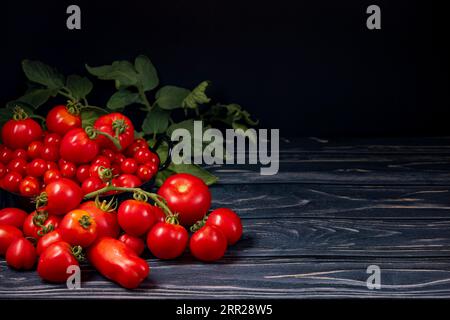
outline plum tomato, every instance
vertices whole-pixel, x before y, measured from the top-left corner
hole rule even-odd
[[[134,236],[127,234],[123,234],[117,239],[127,245],[130,249],[131,249],[139,256],[142,254],[145,248],[145,243],[143,239],[139,237]]]
[[[16,208],[4,208],[0,210],[0,224],[4,224],[13,226],[20,229],[22,228],[24,222],[28,215],[26,212],[20,209]]]
[[[20,270],[29,270],[33,268],[36,262],[37,258],[36,250],[34,246],[30,241],[23,237],[19,237],[12,241],[6,252],[6,261],[9,266],[15,269]]]

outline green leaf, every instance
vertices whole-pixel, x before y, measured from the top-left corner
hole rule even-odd
[[[171,170],[176,173],[188,173],[193,175],[196,176],[204,181],[207,185],[211,185],[217,182],[219,178],[215,176],[206,170],[199,166],[194,164],[174,164],[172,163],[167,169]]]
[[[24,60],[22,63],[22,67],[25,74],[28,79],[36,83],[42,84],[50,89],[61,89],[64,85],[64,76],[58,72],[53,68],[39,61]]]
[[[138,78],[145,92],[153,89],[157,87],[159,83],[157,72],[154,66],[148,57],[144,55],[140,55],[135,59],[135,63],[134,65],[136,70],[138,74]]]
[[[138,75],[134,67],[130,62],[126,61],[115,61],[112,65],[108,65],[97,67],[92,67],[85,65],[88,72],[102,80],[115,80],[116,84],[116,88],[123,88],[136,85],[138,81]]]
[[[80,75],[71,75],[67,78],[67,81],[66,85],[71,92],[74,97],[78,99],[82,99],[86,97],[92,90],[93,88],[93,84],[88,78],[79,76]]]
[[[183,108],[187,108],[196,109],[201,104],[208,103],[212,100],[211,99],[207,97],[205,92],[207,87],[211,83],[208,81],[203,81],[195,88],[189,94],[183,101],[182,106]]]
[[[57,94],[57,90],[55,89],[36,88],[32,88],[27,91],[23,96],[19,97],[16,101],[21,101],[29,104],[35,108],[35,109],[39,107],[49,100],[48,99],[52,96],[54,96]]]
[[[168,177],[174,174],[174,173],[172,170],[166,169],[162,171],[158,171],[158,172],[155,179],[155,183],[157,187],[160,187]]]
[[[163,86],[156,94],[156,102],[160,108],[168,110],[176,109],[181,107],[185,98],[189,95],[190,91],[184,88],[173,86]]]
[[[140,98],[138,93],[134,93],[130,91],[125,89],[121,89],[113,94],[110,98],[107,103],[107,107],[112,110],[123,110],[124,107],[133,103],[140,101]]]
[[[84,110],[81,112],[82,126],[84,128],[87,126],[92,126],[97,119],[103,114],[101,111],[94,109],[87,109],[89,110]]]
[[[145,134],[153,134],[162,133],[166,131],[169,122],[170,112],[158,108],[154,108],[149,112],[148,112],[146,117],[142,125],[142,128]]]
[[[194,120],[192,119],[187,119],[189,120],[180,121],[182,122],[172,124],[167,130],[167,135],[170,137],[172,134],[174,130],[181,128],[188,130],[190,132],[191,136],[194,134]]]

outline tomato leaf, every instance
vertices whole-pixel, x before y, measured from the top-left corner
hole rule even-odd
[[[161,133],[165,132],[168,126],[170,114],[169,112],[156,107],[151,110],[147,115],[142,125],[142,128],[145,134],[154,134]]]
[[[25,74],[28,79],[36,83],[42,84],[50,89],[61,89],[64,85],[64,76],[55,69],[39,61],[23,60],[22,63],[22,67]]]
[[[160,187],[168,177],[174,174],[175,173],[171,170],[167,168],[162,171],[158,171],[155,179],[155,183],[157,187]]]
[[[170,110],[182,107],[183,102],[185,98],[189,95],[190,91],[184,88],[173,86],[168,85],[163,87],[157,91],[156,96],[156,102],[159,107],[166,110]]]
[[[71,92],[74,97],[78,99],[82,99],[86,97],[92,90],[93,88],[93,84],[88,78],[79,76],[80,75],[71,75],[69,76],[68,76],[66,85]]]
[[[120,111],[123,110],[126,106],[140,101],[140,98],[138,93],[134,93],[130,91],[125,89],[121,89],[113,94],[110,98],[107,103],[107,107],[112,110],[116,110]]]
[[[138,75],[134,67],[130,62],[126,61],[116,61],[111,64],[113,65],[108,65],[97,67],[92,67],[85,65],[88,72],[102,80],[115,80],[116,84],[116,88],[123,88],[136,85],[138,81]]]
[[[196,176],[204,181],[207,185],[211,185],[217,182],[219,178],[215,176],[209,172],[205,169],[197,165],[193,164],[175,164],[171,163],[168,169],[176,173],[188,173]]]
[[[27,103],[32,106],[36,109],[48,101],[48,100],[51,96],[55,96],[57,94],[57,90],[55,89],[37,88],[31,88],[22,96],[16,99],[18,100],[15,101],[21,101]]]
[[[187,97],[183,100],[182,105],[183,108],[187,108],[196,109],[201,104],[209,103],[211,100],[205,93],[206,89],[210,83],[209,81],[202,81],[197,87],[192,90]]]
[[[84,110],[81,112],[82,126],[84,128],[87,126],[92,126],[97,119],[102,115],[101,111],[94,109],[86,109],[88,110]]]
[[[159,83],[157,72],[154,66],[148,57],[144,55],[139,55],[135,60],[134,66],[138,74],[138,78],[142,87],[144,91],[148,91],[153,89],[157,87]]]

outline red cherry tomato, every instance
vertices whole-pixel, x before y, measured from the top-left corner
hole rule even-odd
[[[115,211],[110,211],[105,206],[106,202],[100,204],[100,209],[94,201],[88,201],[81,204],[79,208],[87,212],[92,216],[96,223],[97,227],[97,237],[100,238],[106,236],[117,238],[120,232],[120,228],[118,223],[117,214]]]
[[[166,200],[169,207],[172,211],[179,214],[178,218],[181,224],[185,226],[189,226],[202,219],[209,209],[211,204],[211,194],[206,184],[201,179],[189,174],[175,174],[166,179],[162,186],[159,189],[158,194],[162,196]]]
[[[94,128],[100,131],[108,134],[114,137],[116,134],[116,130],[119,134],[119,142],[122,148],[123,149],[127,148],[133,141],[134,137],[134,127],[130,119],[120,113],[110,113],[102,116],[97,119],[94,124]],[[102,135],[98,135],[97,140],[101,147],[110,149],[116,151],[118,151],[110,139]]]
[[[149,181],[153,177],[156,172],[157,171],[151,170],[153,169],[146,165],[140,165],[137,170],[136,176],[137,175],[142,181],[146,182]]]
[[[51,170],[47,170],[44,174],[43,180],[45,185],[47,185],[53,181],[57,180],[62,178],[62,177],[61,173],[57,170],[49,169]]]
[[[90,177],[90,171],[89,173],[90,166],[88,165],[82,165],[77,168],[76,176],[77,180],[81,183],[85,180]]]
[[[45,160],[48,161],[52,161],[54,162],[58,160],[59,158],[59,150],[58,146],[54,145],[43,145],[43,146],[40,151],[40,157]]]
[[[199,260],[209,262],[217,260],[223,257],[227,248],[227,239],[223,232],[218,228],[214,226],[205,226],[195,232],[192,236],[189,244],[190,250],[193,256]]]
[[[31,237],[37,239],[45,234],[59,228],[60,218],[56,216],[49,216],[44,213],[34,211],[34,212],[29,215],[25,220],[23,226],[23,232],[26,237]],[[43,225],[39,226],[39,221]]]
[[[188,243],[189,237],[187,230],[183,226],[166,222],[159,222],[151,229],[147,236],[147,245],[153,255],[160,259],[174,259],[181,255],[185,250]]]
[[[22,237],[22,232],[17,228],[13,226],[7,225],[1,225],[0,223],[0,256],[4,255],[12,242],[14,240],[17,238]]]
[[[21,158],[14,158],[9,162],[7,166],[8,170],[12,172],[16,172],[22,175],[23,177],[26,173],[27,164],[26,160],[25,160]]]
[[[61,140],[61,135],[60,135],[56,133],[47,133],[44,137],[43,141],[44,145],[52,145],[58,147],[60,146]]]
[[[90,177],[83,181],[83,182],[81,187],[83,195],[93,192],[102,188],[106,185],[105,184],[100,178],[96,177]]]
[[[118,221],[121,228],[127,233],[134,236],[141,236],[145,234],[155,223],[155,218],[153,214],[152,206],[146,202],[134,200],[127,200],[122,202],[118,209]]]
[[[113,176],[116,176],[121,174],[122,173],[120,168],[120,164],[118,163],[113,163],[110,168],[112,170]]]
[[[33,119],[28,118],[23,120],[10,120],[6,122],[3,126],[1,130],[2,136],[2,140],[5,146],[11,149],[27,149],[29,144],[35,140],[39,140],[42,136],[43,132],[39,124]]]
[[[0,152],[0,162],[1,162],[5,165],[9,163],[13,157],[13,153],[9,149],[5,148],[1,151]]]
[[[40,141],[34,141],[30,143],[27,150],[27,154],[30,159],[35,159],[39,157],[40,157],[42,146],[43,148],[43,143]]]
[[[20,183],[19,186],[19,190],[21,195],[27,197],[34,197],[40,194],[40,187],[41,185],[38,179],[34,177],[30,176],[26,176]]]
[[[47,170],[55,170],[59,171],[59,167],[57,163],[52,161],[47,161]]]
[[[120,187],[123,187],[132,188],[140,186],[142,183],[142,182],[137,176],[129,174],[122,174],[116,179],[115,179]]]
[[[85,248],[91,245],[95,240],[97,236],[97,226],[95,221],[91,215],[85,210],[76,209],[71,211],[65,215],[60,224],[59,229],[62,235],[64,241],[72,245],[80,246]]]
[[[125,161],[126,157],[122,154],[121,153],[117,153],[115,156],[114,162],[120,164]]]
[[[100,169],[106,169],[110,167],[106,167],[102,164],[96,163],[97,164],[92,164],[89,169],[89,173],[91,177],[100,177]]]
[[[7,173],[7,169],[4,165],[4,164],[0,162],[0,179]]]
[[[46,234],[39,239],[37,244],[36,251],[37,255],[39,256],[52,244],[58,242],[63,241],[61,233],[59,229],[57,229]]]
[[[124,234],[120,236],[118,240],[122,242],[128,246],[131,249],[139,256],[142,254],[145,248],[145,244],[142,238],[126,234]]]
[[[79,262],[74,255],[75,248],[73,248],[66,242],[61,241],[52,244],[45,250],[41,254],[38,261],[38,265],[37,270],[40,277],[45,280],[51,282],[60,283],[64,283],[68,280],[66,279],[72,274],[68,273],[68,268],[72,266],[79,266]]]
[[[19,185],[22,178],[22,175],[16,172],[9,172],[7,173],[6,173],[2,180],[2,188],[10,192],[15,193],[19,192]]]
[[[83,197],[83,193],[80,187],[73,181],[68,179],[62,178],[63,179],[56,180],[52,182],[46,186],[44,191],[46,195],[47,199],[46,209],[50,215],[62,215],[74,209],[79,206]]]
[[[9,266],[15,269],[22,270],[29,270],[33,268],[36,262],[37,257],[35,248],[31,242],[23,237],[19,237],[14,240],[10,245],[7,250],[6,255],[6,261]]]
[[[166,216],[164,212],[160,207],[154,206],[152,207],[156,222],[165,222],[166,218]]]
[[[65,178],[67,178],[71,179],[75,177],[77,172],[77,168],[75,164],[71,162],[65,162],[60,168],[61,175]]]
[[[26,162],[28,159],[28,155],[26,150],[22,149],[17,149],[13,151],[13,158],[20,158],[25,160]]]
[[[52,132],[59,133],[57,134],[63,135],[72,129],[81,127],[81,117],[75,111],[71,113],[66,106],[62,105],[58,105],[51,109],[48,114],[46,118],[46,122],[48,130]]]
[[[122,162],[121,167],[121,171],[124,173],[128,174],[132,174],[136,172],[137,168],[137,163],[135,159],[131,158],[127,158],[126,160]]]
[[[115,156],[116,156],[114,152],[110,149],[102,149],[100,153],[103,156],[107,158],[110,162],[111,163],[115,160]]]
[[[139,138],[137,139],[135,139],[132,143],[125,151],[125,155],[129,157],[134,157],[135,152],[140,149],[143,148],[148,149],[148,145],[145,139]]]
[[[28,215],[26,212],[20,209],[14,208],[5,208],[0,210],[0,225],[3,224],[10,225],[20,229],[22,228],[24,222]]]
[[[28,163],[26,170],[27,175],[35,177],[40,177],[44,175],[44,174],[47,170],[47,163],[45,160],[41,159],[35,159]]]
[[[110,160],[106,157],[102,155],[95,157],[94,160],[93,159],[92,164],[100,164],[104,166],[105,167],[109,167],[111,164]]]
[[[142,164],[147,163],[152,161],[153,157],[152,153],[148,149],[140,148],[135,152],[134,157],[139,164]]]
[[[60,147],[60,154],[62,159],[78,164],[87,163],[93,160],[97,155],[99,151],[98,145],[96,141],[90,139],[87,134],[83,129],[79,128],[77,129],[73,129],[67,132],[64,136],[61,142]]]
[[[207,218],[206,225],[212,225],[217,227],[222,230],[226,237],[227,237],[228,245],[232,245],[236,243],[240,239],[242,235],[242,223],[240,218],[235,212],[230,209],[226,208],[219,208],[212,211]]]

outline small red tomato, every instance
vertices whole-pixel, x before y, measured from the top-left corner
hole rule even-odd
[[[120,232],[120,228],[118,222],[117,216],[117,212],[110,209],[105,200],[98,208],[94,201],[87,201],[80,205],[79,209],[83,210],[87,212],[92,216],[96,223],[97,227],[97,236],[98,238],[106,236],[117,238]]]
[[[137,176],[129,174],[122,174],[116,179],[115,179],[120,187],[132,188],[140,186],[142,183],[142,182]]]
[[[71,162],[65,162],[60,168],[61,175],[65,178],[67,178],[71,179],[75,177],[77,172],[77,168],[75,164]]]
[[[27,197],[34,197],[40,194],[40,187],[41,185],[38,179],[34,177],[30,176],[26,176],[20,183],[19,186],[19,190],[21,195]]]
[[[22,175],[23,177],[26,173],[27,164],[26,160],[25,160],[21,158],[14,158],[9,162],[7,166],[8,170],[12,172],[16,172]]]
[[[151,151],[148,150],[148,149],[140,148],[142,149],[138,149],[134,155],[134,157],[139,164],[143,164],[149,162],[151,162],[153,158]]]
[[[121,174],[122,173],[120,168],[120,164],[118,163],[113,163],[110,168],[112,170],[113,176],[116,176]]]
[[[57,229],[46,234],[39,239],[37,244],[36,251],[38,256],[39,256],[52,244],[61,241],[63,241],[61,233],[59,229]]]
[[[87,163],[93,160],[97,155],[99,151],[99,147],[96,141],[90,139],[86,132],[83,129],[79,128],[77,129],[73,129],[66,133],[63,138],[60,145],[60,154],[62,159],[73,162],[77,164]]]
[[[137,168],[137,163],[135,159],[131,158],[126,158],[121,164],[121,171],[126,174],[132,174],[136,172]]]
[[[166,218],[166,216],[164,212],[161,208],[157,206],[153,206],[153,211],[155,218],[156,222],[165,222]]]
[[[126,156],[131,157],[133,157],[137,150],[141,149],[142,148],[148,149],[148,145],[146,141],[144,139],[140,138],[139,139],[135,139],[133,142],[125,151]]]
[[[37,257],[35,248],[31,242],[25,238],[19,237],[14,240],[10,245],[7,250],[6,255],[6,261],[9,266],[15,269],[20,270],[29,270],[33,268],[36,262]]]
[[[0,152],[0,162],[1,162],[5,165],[9,163],[13,157],[13,155],[11,151],[9,149],[5,148],[1,151]]]
[[[22,228],[24,222],[28,215],[26,212],[20,209],[16,208],[5,208],[0,210],[0,224],[4,224],[13,226],[20,229]]]
[[[90,171],[89,173],[90,166],[88,165],[82,165],[77,168],[76,176],[77,180],[81,183],[85,180],[90,177]]]
[[[93,192],[102,188],[106,185],[105,184],[100,178],[96,177],[90,177],[83,181],[83,182],[81,187],[83,195]]]
[[[145,182],[149,181],[154,175],[155,172],[152,171],[151,168],[145,165],[140,165],[137,170],[137,174],[138,178]]]
[[[74,254],[75,253],[80,254],[80,250],[78,246],[73,248],[67,242],[60,241],[52,244],[44,251],[41,254],[39,258],[37,270],[40,277],[46,281],[58,283],[65,283],[71,274],[68,270],[69,267],[75,266],[79,266],[79,263]]]
[[[111,163],[115,160],[115,156],[116,156],[114,152],[110,149],[102,149],[100,153],[101,153],[101,155],[107,158],[110,162]]]
[[[27,175],[35,177],[40,177],[44,175],[44,174],[47,170],[47,163],[45,160],[41,159],[35,159],[28,163],[26,171]]]
[[[59,158],[59,153],[58,146],[52,145],[43,145],[42,149],[40,151],[40,157],[45,160],[48,161],[52,161],[54,162],[58,160]]]
[[[202,261],[210,262],[215,261],[223,257],[227,248],[227,239],[223,232],[218,228],[214,226],[205,226],[200,229],[193,234],[190,240],[189,246],[191,252],[194,257]]]
[[[121,148],[124,149],[128,147],[133,141],[134,137],[134,126],[129,118],[120,113],[112,113],[105,115],[101,116],[96,120],[94,124],[94,128],[99,131],[110,135],[114,137],[118,134],[118,137]],[[99,134],[97,138],[98,143],[101,147],[110,149],[116,151],[118,151],[116,147],[112,142],[112,141],[105,136]]]
[[[2,136],[2,140],[5,146],[11,149],[26,149],[30,143],[41,138],[43,133],[41,127],[35,120],[28,118],[21,120],[9,120],[2,126],[1,130]]]
[[[109,167],[111,163],[109,159],[106,157],[102,155],[100,155],[93,159],[92,164],[99,164],[104,166],[105,167]]]
[[[120,236],[118,240],[124,243],[131,249],[139,256],[142,254],[145,248],[145,244],[142,238],[133,236],[128,234],[124,234]]]
[[[59,134],[55,133],[47,133],[44,138],[43,143],[44,141],[44,145],[52,145],[58,147],[59,147],[61,141],[61,137]]]
[[[49,216],[43,212],[37,212],[35,211],[29,215],[25,220],[23,226],[23,232],[26,237],[31,237],[37,239],[41,237],[47,233],[59,228],[60,218],[56,216]]]
[[[78,245],[85,248],[91,245],[95,240],[97,236],[97,229],[96,222],[88,212],[84,210],[77,209],[71,211],[65,215],[60,224],[59,229],[62,235],[64,241],[65,241],[72,245]]]
[[[152,206],[146,202],[134,200],[127,200],[122,202],[118,209],[118,221],[121,228],[127,233],[134,236],[142,236],[153,226],[155,222],[155,218],[153,214]]]
[[[228,245],[232,245],[236,243],[240,239],[242,235],[242,223],[240,218],[235,212],[230,209],[226,208],[219,208],[212,211],[207,218],[206,225],[212,225],[217,227],[222,230],[226,237],[227,237]]]
[[[45,187],[44,191],[46,195],[46,209],[50,215],[62,215],[74,209],[79,206],[83,197],[83,193],[81,189],[78,184],[71,180],[64,178],[56,180],[53,181]]]
[[[39,157],[40,157],[41,150],[43,146],[43,143],[40,141],[34,141],[30,143],[27,150],[27,154],[30,159],[35,159]]]
[[[17,228],[13,226],[7,225],[1,225],[0,223],[0,256],[4,255],[6,252],[9,246],[12,242],[15,239],[23,236],[22,232]]]
[[[2,180],[2,188],[10,192],[15,193],[19,192],[19,185],[22,178],[22,175],[16,172],[9,172],[7,173],[6,173]]]
[[[47,115],[46,119],[46,123],[49,131],[57,133],[63,135],[72,129],[81,127],[81,118],[77,111],[77,110],[69,108],[63,105],[58,105],[51,109]]]
[[[110,167],[106,167],[103,165],[98,163],[96,164],[92,164],[89,169],[89,173],[91,177],[100,177],[100,169],[107,169]]]
[[[13,151],[13,158],[19,158],[23,159],[27,161],[28,159],[28,155],[26,150],[22,149],[17,149]]]
[[[47,170],[58,170],[59,172],[59,167],[57,163],[52,161],[47,161]]]
[[[121,153],[117,153],[115,156],[114,162],[117,163],[121,164],[124,160],[125,162],[126,157],[122,154]]]
[[[189,237],[187,230],[183,226],[166,222],[159,222],[151,229],[147,236],[147,245],[153,255],[160,259],[173,259],[179,257],[185,250],[188,243]]]
[[[4,165],[4,164],[0,162],[0,178],[1,178],[7,173],[7,169]]]
[[[47,170],[44,174],[43,180],[45,184],[46,185],[47,185],[53,181],[57,180],[62,178],[62,177],[61,173],[57,170],[49,169],[51,170]]]

